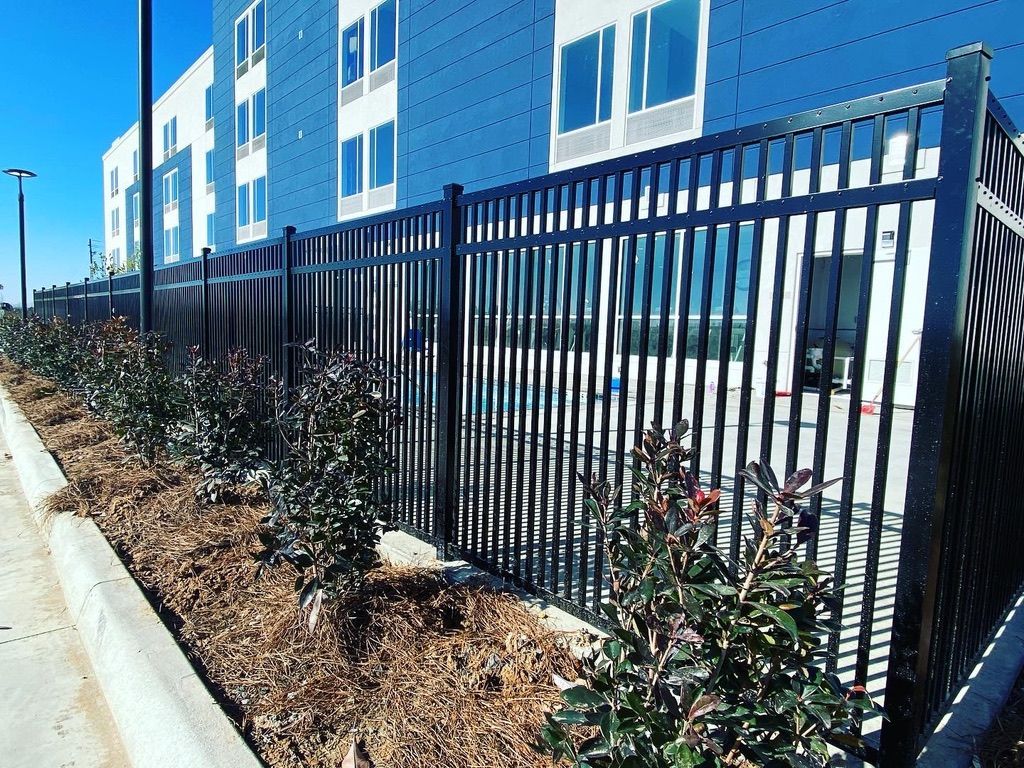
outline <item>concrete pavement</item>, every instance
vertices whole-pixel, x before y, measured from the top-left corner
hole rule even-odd
[[[5,534],[0,538],[0,763],[8,768],[118,768],[129,765],[116,729],[71,616],[49,552],[33,520],[4,439],[0,433],[0,520]]]

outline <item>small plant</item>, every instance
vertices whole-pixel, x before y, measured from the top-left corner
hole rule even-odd
[[[177,384],[164,364],[165,344],[155,335],[140,335],[119,317],[90,328],[88,346],[95,361],[82,381],[87,407],[110,421],[125,444],[144,464],[152,464],[161,448],[166,445],[170,428],[179,418],[181,402]]]
[[[715,546],[719,491],[702,491],[696,478],[684,465],[695,453],[679,444],[689,427],[685,421],[669,433],[651,429],[634,453],[641,466],[635,477],[633,503],[621,507],[608,483],[588,483],[586,504],[603,532],[610,577],[610,598],[604,608],[617,627],[585,661],[584,685],[568,687],[561,695],[566,707],[550,715],[542,734],[544,748],[555,756],[586,768],[676,768],[682,766],[817,766],[829,764],[825,737],[851,745],[857,741],[850,730],[857,710],[874,708],[864,689],[846,690],[819,666],[823,634],[835,628],[840,604],[829,578],[811,562],[798,560],[798,537],[809,535],[810,519],[796,503],[817,494],[837,480],[801,490],[811,478],[810,470],[800,470],[780,486],[770,468],[753,463],[740,473],[770,501],[767,509],[756,499],[751,506],[751,530],[738,563]]]
[[[284,446],[284,455],[271,470],[266,482],[272,508],[260,538],[265,548],[259,559],[266,565],[290,562],[299,572],[296,584],[302,608],[314,603],[309,625],[314,626],[323,595],[330,597],[359,582],[377,560],[376,548],[385,524],[390,521],[390,512],[378,493],[380,480],[392,469],[393,460],[388,451],[389,437],[400,419],[396,400],[390,394],[391,380],[382,361],[366,361],[344,352],[318,352],[311,342],[300,348],[300,384],[289,393],[281,384],[276,397],[275,418]]]
[[[259,477],[264,460],[264,448],[269,431],[264,411],[267,393],[263,372],[266,363],[261,359],[253,359],[244,349],[230,352],[222,371],[201,356],[197,348],[191,348],[185,369],[179,378],[182,397],[182,408],[179,420],[172,426],[169,437],[170,454],[199,469],[202,479],[196,490],[198,497],[211,502],[219,502],[227,488],[252,482]]]

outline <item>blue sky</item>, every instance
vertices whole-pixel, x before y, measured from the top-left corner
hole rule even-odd
[[[0,63],[0,168],[25,167],[40,175],[25,182],[29,302],[32,288],[82,279],[88,272],[88,240],[104,238],[102,153],[137,120],[137,3],[133,0],[0,0],[4,31]],[[154,0],[154,98],[158,97],[210,45],[212,21],[211,0]],[[0,282],[4,301],[19,302],[17,180],[0,174]]]

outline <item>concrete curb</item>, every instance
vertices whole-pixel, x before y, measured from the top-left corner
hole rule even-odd
[[[950,768],[971,766],[982,738],[999,716],[1007,701],[1024,663],[1024,596],[1016,602],[944,716],[927,742],[917,761],[918,768]]]
[[[0,422],[20,480],[36,522],[52,554],[72,620],[78,631],[133,768],[252,768],[262,765],[217,703],[93,521],[68,514],[46,514],[45,499],[66,485],[65,477],[35,431],[4,388],[0,386]]]

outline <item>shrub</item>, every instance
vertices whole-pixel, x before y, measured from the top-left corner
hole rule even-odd
[[[651,429],[634,453],[639,462],[632,503],[622,507],[607,483],[590,482],[586,503],[602,531],[610,574],[610,598],[604,608],[617,627],[585,661],[584,684],[563,690],[564,708],[550,716],[542,734],[544,745],[556,758],[568,758],[575,766],[664,768],[682,766],[786,765],[805,766],[828,764],[825,737],[852,745],[851,726],[857,710],[874,708],[863,689],[848,691],[819,667],[823,634],[835,628],[840,604],[827,576],[812,562],[799,562],[797,547],[814,523],[796,503],[821,492],[830,482],[802,491],[811,471],[801,469],[780,486],[770,468],[751,463],[741,474],[769,499],[769,509],[755,500],[750,509],[751,530],[738,563],[714,545],[719,492],[704,492],[684,464],[694,453],[679,442],[689,429],[685,421],[669,433]]]
[[[284,446],[284,455],[273,467],[266,481],[272,509],[261,537],[265,550],[260,557],[264,564],[290,563],[300,572],[296,584],[303,608],[315,600],[317,609],[323,595],[332,596],[358,583],[377,560],[376,547],[390,513],[378,492],[380,480],[392,469],[393,460],[388,451],[389,438],[399,419],[397,402],[390,394],[391,380],[382,361],[366,361],[344,352],[318,352],[310,342],[300,348],[300,383],[289,393],[280,385],[276,399],[275,418]],[[310,625],[316,622],[314,609]]]
[[[162,447],[166,445],[171,427],[180,417],[181,399],[177,384],[164,363],[165,344],[154,334],[140,335],[119,317],[89,328],[88,346],[94,361],[82,382],[87,406],[110,422],[127,447],[143,464],[151,464]]]
[[[197,348],[191,348],[185,369],[179,378],[183,403],[179,419],[172,427],[168,438],[171,454],[201,471],[202,479],[196,490],[198,496],[211,502],[220,501],[226,489],[253,481],[259,477],[265,454],[264,448],[269,430],[264,410],[268,393],[264,381],[265,360],[252,358],[244,349],[229,353],[222,371],[201,356]]]

